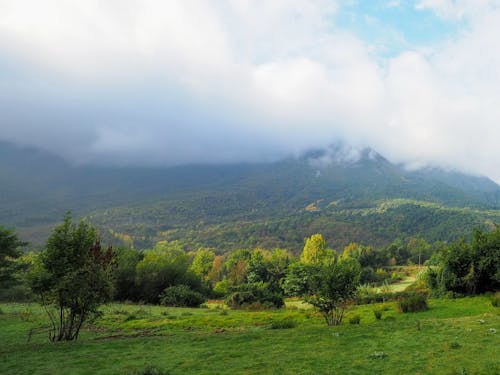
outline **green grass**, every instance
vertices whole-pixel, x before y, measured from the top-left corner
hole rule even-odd
[[[453,300],[430,300],[428,311],[406,314],[397,312],[395,304],[357,306],[350,311],[340,327],[327,327],[320,316],[312,310],[294,307],[282,310],[256,312],[225,310],[212,303],[208,309],[190,309],[114,304],[104,307],[105,316],[84,331],[80,340],[72,343],[49,343],[45,333],[40,331],[46,323],[43,311],[39,306],[26,304],[2,304],[0,318],[0,374],[131,374],[152,366],[169,374],[425,374],[500,374],[500,309],[493,307],[486,296]],[[297,326],[286,329],[274,329],[286,320],[293,320]],[[360,315],[360,325],[350,325],[348,321],[352,315]],[[375,320],[373,309],[384,309],[382,320]],[[28,343],[28,331],[37,328]],[[491,333],[490,328],[496,329],[499,333]]]

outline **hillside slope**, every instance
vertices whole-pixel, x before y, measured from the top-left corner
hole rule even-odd
[[[179,239],[189,247],[212,246],[222,251],[244,246],[285,246],[295,249],[300,248],[304,237],[315,232],[322,232],[328,237],[330,246],[341,246],[351,241],[379,244],[386,244],[395,238],[418,235],[431,240],[450,240],[464,234],[473,226],[492,226],[494,222],[500,222],[500,187],[489,179],[433,169],[410,172],[388,161],[372,150],[360,150],[355,157],[345,157],[345,148],[336,147],[269,164],[201,165],[160,168],[131,168],[72,166],[60,158],[39,150],[0,143],[0,223],[16,227],[25,238],[42,244],[50,228],[70,209],[77,217],[86,216],[101,228],[104,235],[115,242],[133,242],[135,246],[147,246],[159,239]]]

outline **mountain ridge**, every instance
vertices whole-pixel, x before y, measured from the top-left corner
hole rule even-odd
[[[478,214],[487,210],[498,211],[500,198],[500,186],[487,178],[436,169],[408,171],[403,167],[392,163],[372,149],[355,149],[344,146],[334,146],[325,150],[314,150],[295,158],[288,158],[272,163],[243,163],[231,165],[192,165],[163,168],[74,166],[54,155],[32,148],[24,148],[0,142],[0,223],[19,228],[20,232],[36,243],[42,243],[50,227],[61,219],[64,212],[71,210],[76,217],[85,217],[97,224],[109,239],[120,242],[120,236],[112,235],[118,233],[141,239],[134,244],[145,247],[160,239],[182,239],[182,235],[197,230],[201,234],[223,228],[235,233],[237,229],[236,224],[258,226],[267,220],[279,226],[271,231],[272,240],[259,242],[257,236],[263,234],[260,229],[247,235],[255,240],[234,242],[230,247],[211,238],[205,242],[225,249],[251,245],[280,245],[280,236],[284,245],[299,246],[303,238],[280,235],[294,228],[302,235],[309,233],[301,228],[330,232],[328,228],[336,226],[358,228],[360,232],[378,232],[355,217],[344,217],[345,210],[354,210],[375,208],[383,200],[407,199],[411,202],[425,202],[461,209],[468,218],[461,221],[480,226],[489,225],[489,221],[498,222],[496,216]],[[387,242],[390,238],[373,236],[354,236],[353,241],[373,237],[375,243]],[[187,241],[190,247],[206,245],[201,238]],[[426,233],[404,233],[399,230],[394,235],[421,235],[425,237]],[[440,209],[436,205],[426,208],[433,215]],[[414,208],[412,215],[423,208],[417,204],[407,203]],[[382,227],[391,227],[390,218]]]

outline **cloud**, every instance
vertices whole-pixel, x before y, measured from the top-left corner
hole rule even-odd
[[[390,57],[377,55],[378,48],[369,40],[362,40],[337,23],[339,4],[327,0],[163,1],[154,0],[76,1],[0,0],[0,110],[2,114],[0,139],[39,146],[56,152],[78,163],[158,164],[167,165],[204,162],[266,161],[328,145],[340,140],[359,148],[371,146],[393,161],[416,165],[438,165],[486,175],[500,181],[500,150],[497,145],[500,134],[500,53],[496,47],[495,35],[500,35],[500,12],[496,1],[470,1],[422,0],[415,3],[416,12],[431,11],[452,22],[467,22],[461,31],[447,40],[424,46],[414,46]]]

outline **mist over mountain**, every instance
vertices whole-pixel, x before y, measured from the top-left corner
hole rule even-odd
[[[313,231],[332,232],[334,244],[342,244],[347,241],[373,240],[376,244],[390,241],[387,229],[374,234],[373,223],[357,222],[363,217],[368,220],[374,212],[398,209],[409,204],[413,209],[397,220],[413,220],[414,211],[432,210],[418,214],[430,217],[445,212],[444,222],[453,217],[454,230],[447,234],[446,224],[442,234],[448,239],[458,236],[466,225],[490,225],[499,219],[500,187],[488,178],[435,169],[407,170],[401,166],[393,164],[372,149],[358,149],[342,145],[335,145],[323,150],[312,150],[298,157],[291,157],[274,163],[245,163],[218,165],[192,165],[164,168],[75,166],[52,154],[33,148],[24,148],[8,143],[0,143],[0,224],[17,227],[26,238],[41,244],[51,227],[69,210],[77,217],[86,217],[99,226],[105,236],[118,243],[127,238],[138,246],[146,246],[160,239],[187,240],[186,246],[211,246],[228,249],[240,246],[266,245],[299,246],[304,236]],[[426,228],[414,227],[396,231],[399,236],[420,235],[437,241],[439,233],[429,234],[436,229],[436,223],[430,223]],[[379,224],[383,228],[393,227],[395,218],[389,215]],[[229,242],[226,237],[238,230],[242,232]],[[297,231],[293,239],[285,234]],[[457,214],[461,224],[456,226]],[[270,225],[269,234],[264,229]]]

